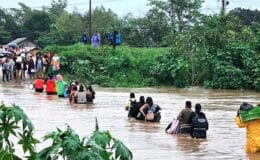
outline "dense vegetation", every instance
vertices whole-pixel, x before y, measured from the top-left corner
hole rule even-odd
[[[238,43],[230,38],[224,39],[230,35],[221,34],[217,37],[229,42],[217,45],[223,45],[220,49],[212,47],[206,47],[204,43],[210,43],[205,40],[211,34],[211,31],[200,37],[195,38],[199,40],[185,39],[180,38],[175,46],[171,48],[141,48],[119,47],[114,51],[111,46],[105,46],[98,48],[93,48],[87,45],[79,44],[68,46],[59,46],[55,45],[46,47],[54,53],[59,53],[61,58],[61,64],[62,72],[68,80],[90,81],[88,82],[105,86],[113,86],[134,87],[160,85],[173,85],[178,87],[182,87],[194,85],[201,85],[213,88],[227,88],[240,89],[238,88],[260,89],[260,78],[259,80],[260,67],[259,54],[248,45],[244,45],[246,41],[250,41],[248,30],[245,29],[239,34],[247,39]],[[192,45],[185,45],[189,43],[193,43],[201,47],[196,47]],[[186,36],[195,36],[192,31]],[[230,30],[225,34],[234,34]],[[214,30],[212,32],[219,32]],[[190,52],[185,51],[190,50]]]
[[[71,80],[87,81],[104,86],[120,86],[127,87],[150,86],[156,84],[156,80],[151,69],[156,65],[156,57],[162,54],[168,50],[164,48],[141,48],[119,47],[115,50],[108,46],[104,46],[100,48],[93,48],[88,45],[77,44],[72,46],[57,46],[57,45],[46,47],[53,53],[59,53],[61,60],[61,66],[63,74],[66,76],[66,79]]]
[[[81,139],[68,125],[66,131],[58,130],[49,134],[44,137],[44,141],[49,140],[52,142],[51,145],[45,148],[38,152],[36,150],[35,145],[41,142],[33,137],[34,128],[30,120],[20,107],[15,105],[8,106],[4,104],[0,104],[0,160],[20,160],[26,158],[30,160],[56,160],[60,159],[69,160],[84,160],[88,159],[103,160],[113,160],[117,159],[128,160],[134,159],[132,153],[120,140],[116,139],[107,131],[100,131],[96,119],[96,129],[89,138],[85,138]],[[20,145],[24,153],[24,157],[19,157],[22,155],[16,155],[15,149],[18,149],[18,145]]]
[[[169,0],[165,1],[149,0],[150,10],[142,17],[137,18],[129,14],[123,17],[118,16],[110,10],[100,7],[95,8],[92,13],[92,24],[93,30],[102,34],[102,43],[107,45],[106,35],[114,30],[118,30],[122,34],[123,46],[113,50],[108,46],[104,46],[98,49],[93,49],[88,46],[84,46],[77,44],[80,40],[82,31],[88,31],[89,21],[89,13],[81,14],[75,10],[73,13],[68,13],[65,9],[68,4],[66,0],[54,0],[51,6],[38,10],[32,9],[24,4],[20,3],[21,9],[0,9],[0,43],[5,43],[17,37],[26,36],[36,41],[44,47],[50,48],[54,52],[61,54],[63,72],[70,80],[75,77],[105,86],[140,86],[163,85],[173,85],[179,87],[198,85],[214,88],[223,88],[238,89],[243,88],[260,90],[260,11],[256,10],[255,11],[238,8],[226,13],[223,11],[218,15],[203,15],[200,11],[202,0]],[[135,47],[154,47],[152,48],[133,48]]]

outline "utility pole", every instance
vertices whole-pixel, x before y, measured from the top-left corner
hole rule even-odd
[[[171,20],[171,25],[172,29],[171,27],[172,34],[176,29],[174,27],[175,15],[173,0],[170,1],[171,5],[171,10],[170,14]]]
[[[89,0],[89,36],[91,39],[92,31],[92,14],[91,16],[92,8],[92,2],[91,4],[92,0]],[[90,42],[91,42],[91,41],[90,40]]]
[[[228,5],[229,5],[229,1],[227,0],[221,0],[222,5],[221,10],[221,14],[225,14],[227,4]]]

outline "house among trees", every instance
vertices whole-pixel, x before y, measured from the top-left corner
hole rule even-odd
[[[25,37],[21,37],[23,38],[18,38],[12,41],[5,45],[7,46],[4,46],[8,48],[12,47],[13,49],[20,50],[24,50],[26,54],[30,53],[31,54],[35,54],[41,50],[41,47],[36,43],[32,41]]]

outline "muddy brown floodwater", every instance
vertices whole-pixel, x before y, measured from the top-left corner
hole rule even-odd
[[[238,129],[233,119],[236,115],[236,111],[242,102],[248,102],[254,104],[260,103],[260,93],[244,90],[210,90],[196,87],[187,89],[165,88],[143,88],[139,89],[113,88],[105,88],[93,87],[96,91],[96,98],[93,105],[84,105],[72,107],[68,105],[67,99],[58,98],[57,96],[48,96],[43,93],[38,94],[29,89],[29,83],[18,84],[12,83],[0,83],[0,100],[8,104],[15,103],[22,107],[32,121],[36,129],[35,136],[40,139],[47,133],[53,131],[58,127],[64,129],[67,123],[81,136],[89,136],[91,132],[95,129],[95,117],[98,117],[99,127],[103,130],[109,130],[113,136],[123,141],[133,153],[135,160],[188,160],[229,159],[233,160],[244,159],[260,160],[260,154],[247,155],[244,150],[245,138],[245,129]],[[207,140],[200,140],[192,139],[187,136],[177,136],[165,134],[164,130],[167,125],[179,112],[184,106],[185,100],[192,100],[193,106],[197,103],[201,103],[203,110],[206,114],[209,122],[208,136]],[[124,109],[130,92],[135,92],[137,97],[141,95],[153,97],[155,103],[160,105],[162,109],[162,118],[160,123],[147,123],[138,121],[128,120],[126,111]],[[42,144],[36,147],[40,149],[47,144]]]

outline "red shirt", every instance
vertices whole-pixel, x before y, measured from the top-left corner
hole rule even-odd
[[[48,79],[46,83],[46,93],[55,93],[56,91],[56,89],[55,80],[51,79]]]
[[[35,82],[35,89],[43,89],[44,83],[43,79],[36,79]]]

